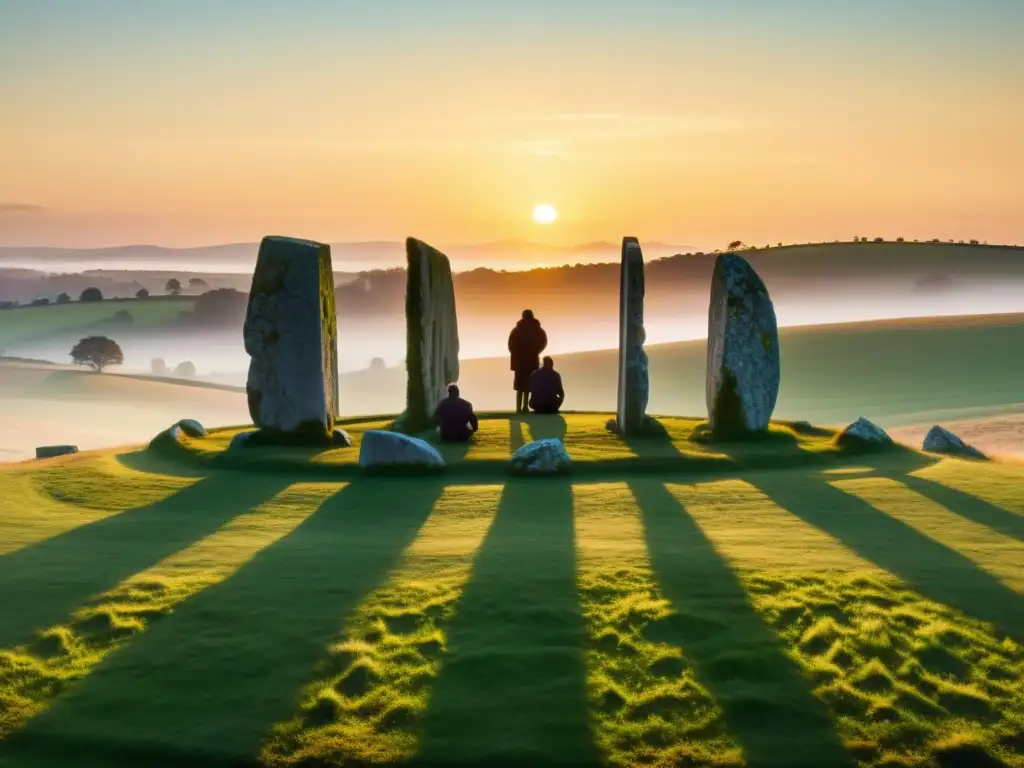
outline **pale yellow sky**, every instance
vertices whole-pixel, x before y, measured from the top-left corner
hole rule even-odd
[[[918,36],[901,39],[887,32],[881,4],[851,32],[823,12],[816,25],[775,34],[768,27],[738,27],[733,41],[716,37],[733,18],[673,16],[677,34],[644,17],[634,42],[618,42],[619,25],[610,9],[589,28],[585,16],[554,19],[552,28],[497,29],[480,19],[432,38],[429,28],[389,29],[385,20],[336,18],[320,3],[321,26],[306,18],[299,34],[278,36],[269,17],[196,27],[197,18],[160,18],[140,12],[84,35],[77,20],[0,8],[33,44],[12,45],[0,63],[0,148],[0,245],[97,246],[144,242],[178,246],[255,240],[271,232],[336,241],[417,237],[444,244],[510,239],[571,243],[634,236],[710,248],[736,238],[753,244],[848,239],[855,235],[1024,242],[1024,107],[1021,59],[1007,30],[1022,14],[993,0],[977,26],[928,27],[928,14],[888,19],[901,35],[916,27]],[[552,203],[560,213],[557,223],[542,228],[529,215],[539,203]],[[941,0],[938,6],[963,13],[967,6]]]

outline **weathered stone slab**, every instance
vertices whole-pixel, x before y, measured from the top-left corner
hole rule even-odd
[[[838,436],[838,441],[841,446],[848,447],[880,447],[893,445],[893,440],[884,430],[865,418],[861,417],[854,422],[847,426]]]
[[[780,355],[777,323],[773,305],[764,283],[745,259],[734,254],[722,254],[717,258],[712,279],[709,318],[706,398],[710,428],[716,437],[731,438],[766,430],[777,401],[780,382]]]
[[[400,421],[403,429],[414,433],[431,425],[437,404],[447,395],[447,386],[459,378],[459,338],[454,286],[449,260],[443,253],[414,238],[406,240],[407,264],[406,316],[407,326],[407,391],[406,410]]]
[[[923,445],[924,451],[981,459],[987,458],[985,454],[973,446],[966,443],[955,434],[938,425],[934,425],[924,438]]]
[[[381,430],[367,430],[362,436],[358,465],[365,469],[403,467],[418,467],[436,469],[445,468],[445,461],[437,449],[422,439],[400,433]]]
[[[285,434],[291,437],[308,435],[312,442],[330,442],[338,407],[337,332],[333,273],[329,246],[315,242],[271,235],[261,242],[250,294],[244,330],[245,349],[251,358],[247,387],[250,414],[255,425],[264,432]]]
[[[73,445],[55,445],[53,446],[42,446],[36,448],[36,458],[39,459],[53,458],[66,455],[76,454],[78,451],[78,447]]]
[[[649,380],[648,359],[643,347],[645,341],[644,318],[644,299],[645,291],[644,268],[642,253],[638,240],[633,237],[625,237],[622,244],[620,275],[619,365],[617,409],[617,422],[619,432],[624,435],[636,434],[644,422],[649,393]]]
[[[528,443],[520,447],[513,455],[511,459],[511,465],[512,471],[518,474],[556,474],[568,471],[571,465],[571,459],[561,441],[556,438],[548,438]]]

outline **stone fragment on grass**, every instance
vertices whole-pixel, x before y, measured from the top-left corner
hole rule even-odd
[[[42,446],[36,448],[36,458],[39,459],[53,458],[61,456],[74,454],[78,452],[78,447],[73,445],[54,445],[52,446]]]
[[[524,474],[554,474],[567,472],[571,465],[571,460],[561,440],[554,438],[547,438],[528,443],[519,448],[513,455],[511,459],[511,467],[514,472]]]
[[[838,436],[838,441],[840,445],[848,446],[852,445],[869,446],[884,446],[893,444],[891,437],[882,429],[867,419],[860,417],[854,422],[847,426]]]
[[[238,433],[232,437],[227,450],[230,451],[236,451],[245,448],[252,438],[256,433],[256,431],[251,430]]]
[[[422,439],[400,433],[381,430],[368,430],[362,434],[358,465],[362,468],[416,467],[438,469],[445,467],[445,461],[436,448]]]
[[[733,438],[767,430],[777,400],[780,383],[780,352],[776,314],[765,284],[744,258],[727,252],[717,258],[712,278],[707,347],[706,398],[709,425],[714,437]]]
[[[182,419],[173,426],[179,427],[185,435],[191,438],[207,437],[208,433],[204,426],[198,420],[190,419]]]
[[[938,425],[934,425],[924,438],[923,445],[923,450],[930,452],[982,459],[987,458],[980,450],[966,443],[958,436]]]
[[[308,240],[271,236],[261,242],[253,277],[243,334],[245,348],[251,359],[247,383],[249,410],[255,426],[264,431],[294,437],[308,436],[310,443],[330,444],[338,407],[337,334],[333,272],[329,246]]]

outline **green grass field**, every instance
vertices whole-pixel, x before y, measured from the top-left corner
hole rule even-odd
[[[131,299],[113,299],[100,302],[75,302],[34,307],[21,307],[0,311],[0,349],[6,346],[35,342],[74,331],[86,332],[100,324],[109,330],[104,321],[110,321],[118,310],[128,310],[135,319],[131,327],[138,328],[161,325],[176,319],[180,312],[191,310],[195,302],[195,297],[156,296],[145,300]]]
[[[624,442],[605,429],[606,414],[558,417],[488,418],[477,443],[460,454],[449,449],[450,471],[439,477],[369,478],[351,470],[354,448],[316,456],[321,476],[307,472],[308,454],[258,449],[246,458],[246,471],[223,468],[217,459],[230,430],[181,448],[99,452],[0,469],[0,766],[352,766],[356,765],[873,766],[1024,766],[1024,465],[964,461],[901,450],[855,455],[837,449],[825,430],[803,435],[780,423],[764,443],[712,446],[700,441],[697,421],[665,420],[665,435]],[[562,434],[578,471],[569,477],[516,479],[501,475],[497,463],[522,441]]]

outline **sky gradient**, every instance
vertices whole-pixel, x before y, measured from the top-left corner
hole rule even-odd
[[[335,241],[400,239],[409,234],[441,244],[517,239],[566,244],[627,236],[713,248],[738,238],[751,244],[884,237],[967,239],[1024,244],[1024,2],[1020,0],[481,0],[223,0],[0,0],[0,245],[100,246],[141,243],[181,246],[257,240],[268,232]],[[561,216],[548,228],[532,222],[531,211],[540,203],[554,204]]]

